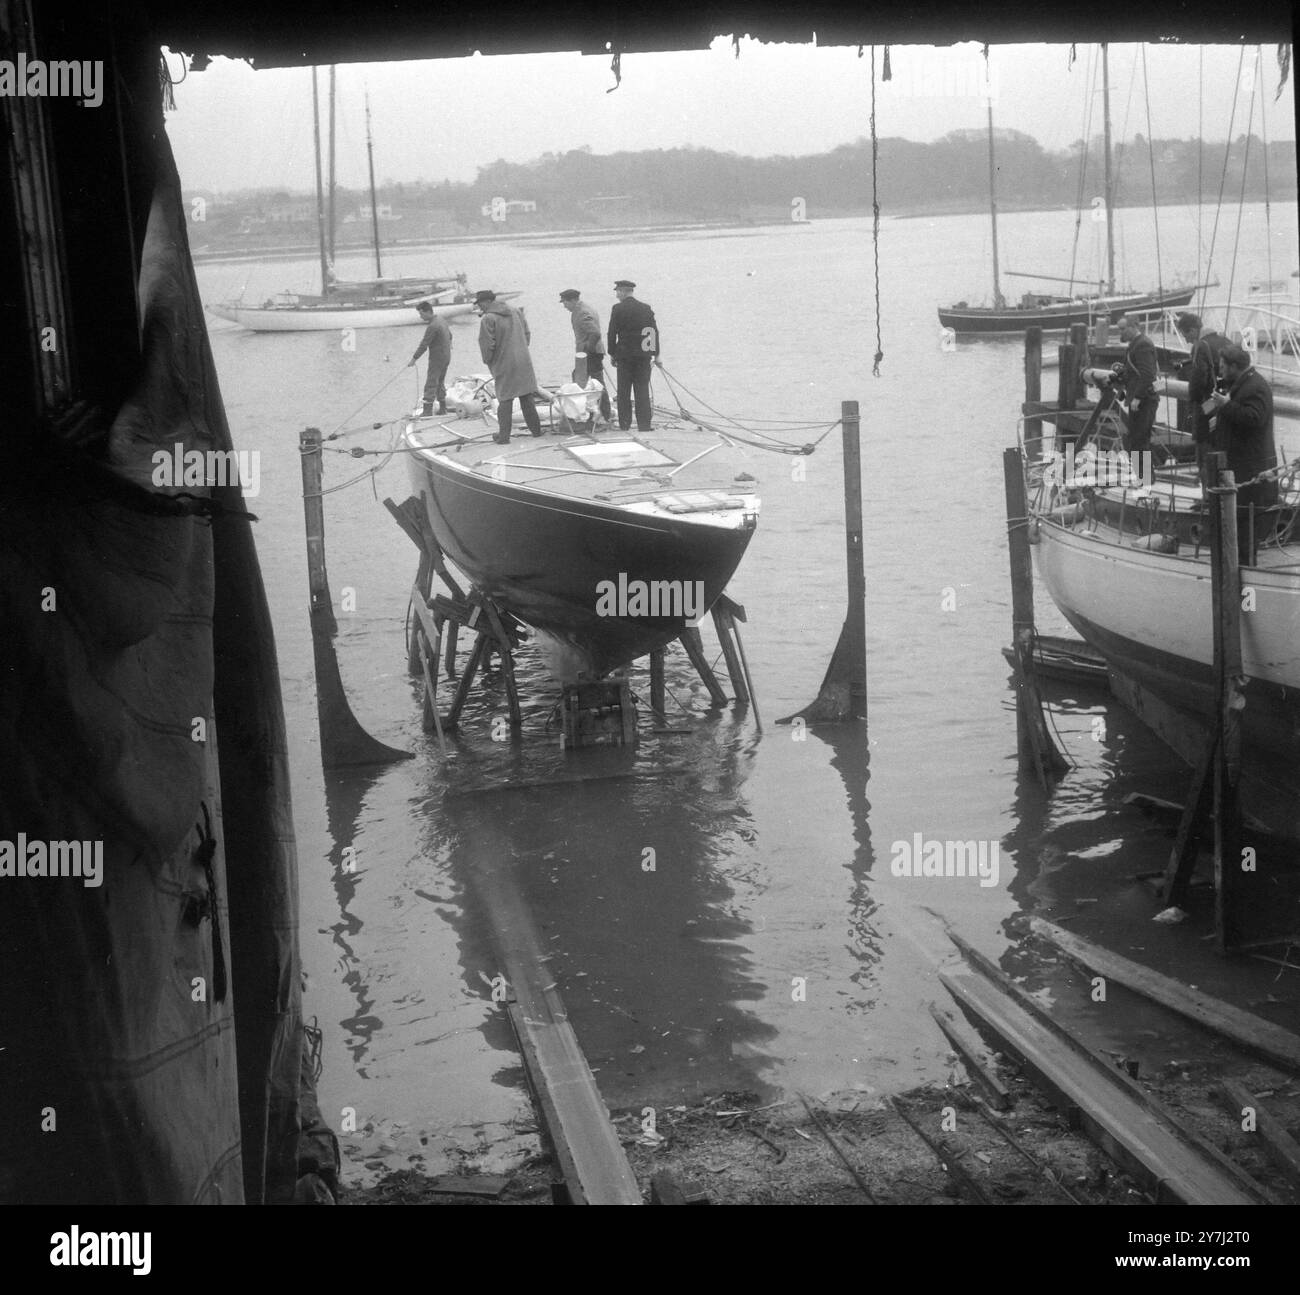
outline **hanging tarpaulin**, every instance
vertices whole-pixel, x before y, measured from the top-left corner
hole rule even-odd
[[[269,614],[239,485],[174,484],[157,476],[158,460],[232,449],[188,250],[184,209],[151,64],[140,64],[123,135],[123,168],[151,199],[137,267],[142,353],[130,395],[117,410],[95,456],[37,433],[32,456],[0,473],[0,615],[8,648],[0,672],[0,1092],[7,1130],[0,1142],[0,1201],[67,1203],[250,1203],[292,1201],[302,1165],[329,1181],[334,1169],[328,1132],[314,1152],[303,1141],[312,1096],[303,1063],[296,868],[283,718]]]

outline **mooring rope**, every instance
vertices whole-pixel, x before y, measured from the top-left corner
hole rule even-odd
[[[880,365],[884,357],[881,330],[879,251],[880,211],[877,180],[879,146],[876,121],[875,45],[872,45],[870,63],[871,95],[870,128],[872,151],[872,193],[873,227],[872,232],[874,279],[876,350],[873,359],[873,377],[880,377]],[[987,63],[987,46],[985,46],[985,57]]]
[[[404,373],[405,365],[386,380],[384,384],[341,421],[337,428],[321,439],[325,442],[346,435],[352,432],[343,430],[344,426],[362,410],[376,399]],[[380,423],[371,428],[355,430],[375,430],[385,424]],[[416,376],[418,385],[418,371]]]

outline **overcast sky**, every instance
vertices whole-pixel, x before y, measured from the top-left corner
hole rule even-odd
[[[869,134],[870,86],[867,60],[852,49],[742,42],[737,60],[726,37],[708,51],[625,55],[617,90],[607,57],[554,54],[339,66],[338,183],[357,189],[365,184],[364,93],[370,91],[378,180],[472,180],[478,168],[499,158],[519,162],[588,145],[595,153],[691,145],[754,155],[818,153]],[[178,85],[167,125],[186,188],[280,187],[306,191],[313,186],[310,70],[254,70],[246,63],[219,58]],[[1239,46],[1145,46],[1129,45],[1112,45],[1110,52],[1112,118],[1117,139],[1144,136],[1225,139],[1238,88],[1234,137],[1245,132],[1256,47],[1247,47],[1241,76]],[[1052,150],[1083,136],[1085,113],[1092,103],[1092,134],[1102,130],[1098,47],[1080,45],[1072,69],[1067,45],[994,46],[989,59],[995,124],[1028,132]],[[930,141],[956,129],[984,126],[984,64],[977,45],[892,47],[893,82],[877,86],[878,134]],[[1279,77],[1274,47],[1264,47],[1252,126],[1272,139],[1295,139],[1294,102],[1291,83],[1274,103]],[[172,76],[181,74],[181,56],[170,57]]]

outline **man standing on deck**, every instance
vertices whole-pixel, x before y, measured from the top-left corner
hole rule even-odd
[[[544,434],[533,402],[537,383],[528,347],[531,337],[528,325],[521,312],[496,299],[494,292],[484,290],[476,293],[475,301],[481,315],[479,338],[480,352],[493,377],[498,408],[498,433],[493,439],[502,445],[510,441],[514,401],[518,398],[525,422],[534,438]]]
[[[600,414],[605,424],[609,423],[611,416],[611,408],[603,372],[605,349],[598,313],[581,299],[579,289],[566,289],[560,295],[560,302],[570,311],[575,340],[575,356],[585,357],[587,380],[595,379],[600,385]]]
[[[1227,465],[1237,484],[1237,520],[1239,560],[1242,566],[1253,562],[1253,548],[1273,534],[1276,519],[1274,514],[1260,514],[1260,510],[1275,507],[1279,496],[1277,480],[1252,481],[1259,474],[1278,466],[1273,429],[1273,396],[1268,382],[1253,368],[1250,354],[1229,342],[1220,351],[1220,373],[1227,386],[1226,394],[1215,392],[1208,398],[1215,421],[1215,443],[1227,455]]]
[[[1150,453],[1152,427],[1160,401],[1154,387],[1158,372],[1155,348],[1134,317],[1122,316],[1118,325],[1121,338],[1127,343],[1123,384],[1127,399],[1127,434],[1124,448],[1130,453]],[[1134,474],[1147,479],[1139,464],[1133,466]]]
[[[1229,340],[1212,329],[1204,328],[1198,315],[1189,312],[1178,315],[1177,330],[1190,347],[1190,355],[1186,369],[1191,428],[1196,443],[1198,464],[1203,464],[1206,452],[1219,447],[1213,445],[1210,416],[1203,410],[1203,405],[1214,392],[1218,376],[1220,356]]]
[[[617,399],[620,430],[631,430],[634,394],[637,426],[640,431],[651,431],[652,413],[649,388],[651,364],[659,364],[659,335],[652,307],[633,298],[634,282],[622,278],[614,284],[618,301],[611,310],[608,334],[608,352],[618,372]]]
[[[431,302],[420,302],[416,308],[422,321],[426,326],[422,340],[407,366],[412,367],[426,351],[428,355],[428,370],[423,396],[422,415],[427,416],[434,412],[433,405],[436,400],[438,414],[446,414],[445,377],[449,367],[452,342],[451,332],[445,320],[435,314]]]

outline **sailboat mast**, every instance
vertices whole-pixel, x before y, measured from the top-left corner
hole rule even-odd
[[[371,200],[372,224],[376,271],[376,278],[382,278],[382,274],[376,191],[375,186],[373,158],[373,142],[372,138],[369,97],[366,93],[366,122],[370,196]]]
[[[336,216],[336,154],[335,145],[336,131],[335,127],[336,121],[335,99],[336,95],[336,67],[332,64],[330,68],[329,91],[328,164],[328,255],[331,268],[335,262]]]
[[[1000,308],[1006,305],[1000,286],[997,221],[997,208],[995,192],[995,171],[993,122],[991,93],[987,104],[988,123],[988,158],[993,272],[994,306]]]
[[[1101,43],[1103,78],[1104,137],[1104,196],[1106,220],[1107,255],[1107,292],[1113,294],[1115,290],[1113,212],[1113,185],[1111,165],[1111,150],[1112,146],[1108,65],[1108,45]]]
[[[313,132],[314,144],[317,217],[322,293],[327,293],[329,288],[328,267],[325,228],[324,198],[322,178],[318,80],[316,67],[312,67]]]

